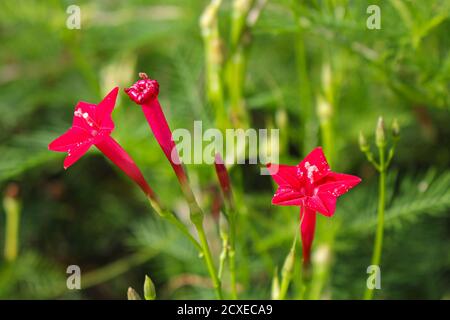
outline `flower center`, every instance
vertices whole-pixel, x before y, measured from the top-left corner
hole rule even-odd
[[[89,114],[88,112],[83,112],[81,108],[77,108],[79,109],[75,110],[74,115],[76,117],[82,118],[86,123],[88,126],[92,128],[90,131],[91,135],[96,136],[100,127],[95,121]]]

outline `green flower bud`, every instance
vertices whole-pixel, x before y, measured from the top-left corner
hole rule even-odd
[[[359,146],[361,151],[365,153],[365,152],[369,151],[369,146],[365,137],[362,132],[363,131],[360,131],[359,136]]]
[[[375,136],[375,141],[377,146],[380,147],[380,148],[386,146],[385,131],[384,121],[382,117],[379,117],[376,129]]]
[[[400,132],[400,127],[397,119],[394,119],[392,125],[391,130],[392,128],[392,134],[394,138],[395,139],[399,138]]]
[[[127,299],[130,300],[142,300],[138,293],[131,287],[129,287],[127,293]]]
[[[144,296],[145,300],[155,300],[156,296],[156,292],[155,287],[151,279],[151,278],[146,275],[145,277],[144,288]]]
[[[278,273],[278,267],[276,267],[274,273],[273,280],[272,278],[271,296],[272,300],[275,300],[279,298],[280,292],[280,285]]]

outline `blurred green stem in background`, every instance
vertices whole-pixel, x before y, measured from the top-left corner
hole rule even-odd
[[[245,74],[247,59],[247,46],[250,41],[250,36],[247,23],[247,17],[252,6],[253,0],[234,0],[233,5],[231,21],[230,54],[227,60],[226,71],[226,79],[230,101],[231,120],[235,128],[236,127],[248,127],[248,116],[243,99],[243,91],[245,79]]]
[[[334,98],[333,94],[334,90],[332,83],[332,76],[331,67],[328,62],[325,62],[322,67],[322,94],[319,94],[317,100],[317,113],[320,125],[321,133],[321,142],[330,167],[332,167],[335,159],[335,147],[333,123],[334,110]]]
[[[221,258],[222,259],[228,258],[229,267],[231,282],[231,291],[232,299],[237,299],[236,274],[235,261],[236,229],[236,222],[237,214],[230,180],[228,172],[223,160],[219,154],[216,154],[215,161],[215,166],[216,172],[224,199],[225,217],[220,216],[219,224],[223,247]],[[221,276],[221,272],[219,272],[219,279]]]
[[[232,299],[238,299],[237,293],[236,282],[235,257],[236,251],[235,253],[236,237],[236,212],[234,203],[232,199],[225,197],[225,204],[228,218],[229,226],[229,243],[228,252],[227,257],[228,255],[229,268],[231,280],[231,289]]]
[[[305,47],[305,40],[303,28],[300,22],[300,16],[298,10],[293,10],[296,15],[298,29],[295,40],[295,47],[297,71],[300,107],[301,139],[301,150],[304,155],[308,154],[316,145],[317,138],[316,137],[315,122],[313,118],[313,111],[312,94],[308,70],[307,57]]]
[[[228,119],[225,108],[222,77],[223,53],[223,44],[219,34],[218,19],[218,12],[221,4],[221,0],[213,0],[205,9],[200,19],[200,26],[204,44],[204,49],[206,72],[206,89],[209,102],[214,110],[216,124],[220,130],[225,130],[228,126]]]
[[[7,188],[5,196],[3,200],[3,205],[6,215],[5,237],[4,256],[6,261],[11,262],[15,261],[18,255],[19,237],[20,214],[21,210],[21,206],[20,202],[18,198],[18,186],[15,184],[10,184]]]
[[[132,268],[143,264],[158,254],[158,251],[141,251],[133,254],[129,256],[118,260],[98,269],[83,274],[82,279],[82,288],[85,289],[113,279],[124,273],[128,271]],[[67,290],[66,286],[61,290]]]
[[[228,89],[230,105],[231,119],[233,125],[237,128],[247,128],[249,125],[249,115],[244,102],[244,87],[249,49],[251,41],[251,30],[257,21],[268,0],[234,0],[233,3],[230,38],[230,53],[226,65],[226,82]]]

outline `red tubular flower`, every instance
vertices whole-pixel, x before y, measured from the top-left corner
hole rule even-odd
[[[148,123],[155,137],[174,170],[182,186],[184,186],[187,181],[187,176],[181,164],[177,150],[173,139],[172,134],[158,99],[159,89],[158,81],[150,79],[145,73],[138,73],[141,79],[139,80],[129,88],[126,88],[125,91],[133,102],[141,106]]]
[[[227,169],[226,168],[223,160],[219,153],[218,152],[215,156],[215,168],[221,188],[225,197],[230,201],[232,196],[231,191],[231,185]]]
[[[97,105],[84,102],[79,102],[75,108],[72,126],[68,131],[49,144],[49,150],[60,152],[67,152],[67,156],[64,161],[64,168],[66,169],[72,165],[85,154],[92,145],[94,145],[136,183],[148,197],[155,200],[155,194],[144,178],[141,172],[132,159],[126,152],[110,135],[114,128],[114,124],[111,117],[111,114],[114,108],[118,92],[117,86]]]
[[[310,258],[311,248],[314,237],[316,218],[316,211],[330,218],[335,213],[336,202],[337,198],[348,191],[359,183],[362,180],[356,176],[332,172],[330,169],[321,147],[317,147],[303,160],[297,166],[279,165],[268,164],[268,168],[270,173],[275,181],[279,186],[272,200],[272,204],[284,206],[298,206],[301,208],[300,213],[301,225],[300,229],[301,233],[303,252],[303,258],[306,265],[310,263]]]

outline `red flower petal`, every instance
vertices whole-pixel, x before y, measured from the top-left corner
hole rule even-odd
[[[310,153],[299,163],[298,167],[301,171],[306,179],[306,181],[312,184],[328,174],[330,172],[330,168],[321,147],[317,147]]]
[[[112,131],[114,128],[114,124],[112,120],[111,115],[115,105],[118,93],[119,88],[115,86],[115,88],[111,90],[103,100],[97,105],[96,110],[96,118],[100,125],[102,129],[109,129]]]
[[[64,161],[64,169],[68,168],[72,165],[86,153],[92,145],[92,143],[84,142],[84,143],[80,145],[80,146],[70,150]]]
[[[278,188],[272,200],[272,204],[276,205],[287,206],[295,205],[298,206],[303,205],[305,199],[301,193],[289,187],[285,187],[283,186]]]
[[[285,186],[300,187],[301,182],[297,175],[298,174],[298,170],[297,166],[293,166],[273,164],[267,164],[267,168],[269,172],[275,181],[279,186]]]
[[[326,193],[331,195],[335,197],[338,197],[347,192],[361,182],[361,178],[353,175],[344,174],[340,173],[330,172],[325,178],[321,180],[321,184],[317,187],[318,189],[318,194]]]
[[[50,143],[48,147],[51,151],[63,152],[67,152],[75,148],[80,146],[92,137],[88,134],[86,130],[78,127],[73,127],[67,131],[62,135]]]
[[[74,111],[74,115],[72,125],[72,127],[77,127],[85,130],[90,133],[94,130],[98,131],[100,128],[96,115],[96,106],[97,105],[81,101],[77,103]]]
[[[333,215],[335,210],[336,202],[336,198],[334,197],[326,197],[326,195],[323,197],[316,195],[311,197],[307,197],[305,200],[305,207],[314,211],[317,211],[324,215],[329,217]]]

